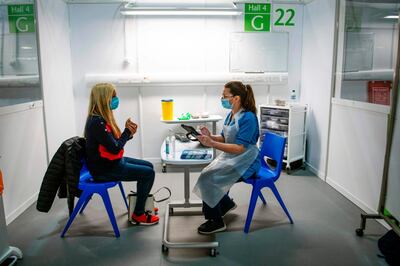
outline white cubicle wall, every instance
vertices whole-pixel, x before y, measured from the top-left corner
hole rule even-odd
[[[308,3],[304,7],[303,42],[302,57],[301,102],[308,105],[307,138],[306,163],[313,172],[325,181],[328,149],[328,135],[330,119],[330,104],[332,92],[332,79],[334,55],[335,20],[336,8],[336,1],[328,0],[319,0]]]
[[[59,0],[41,0],[36,1],[37,9],[38,38],[40,50],[40,63],[41,67],[40,72],[42,87],[48,150],[49,160],[54,154],[63,141],[76,135],[75,113],[72,81],[71,58],[71,51],[69,35],[69,16],[67,4],[63,1]]]
[[[43,106],[42,101],[36,101],[10,106],[0,108],[0,124],[5,126],[0,126],[0,168],[3,173],[5,191],[3,197],[7,225],[36,201],[42,179],[47,166],[46,145],[43,117]]]
[[[390,107],[386,105],[381,105],[364,102],[368,89],[367,85],[369,80],[393,80],[393,75],[387,75],[384,71],[387,67],[394,73],[397,51],[398,21],[383,18],[392,12],[398,12],[400,4],[392,1],[382,1],[378,4],[370,2],[356,3],[352,1],[339,0],[340,8],[338,39],[338,50],[335,89],[335,96],[332,100],[332,110],[329,145],[328,166],[326,181],[368,213],[377,213],[382,180],[386,145],[388,116]],[[350,33],[352,37],[351,25],[348,13],[355,17],[358,32],[364,33],[369,32],[370,40],[374,44],[368,53],[373,53],[373,62],[371,66],[368,60],[357,65],[353,62],[349,67],[345,67],[350,61],[346,59],[352,51],[356,56],[349,58],[355,60],[358,53],[366,49],[362,43],[353,43],[349,49],[346,39]],[[349,73],[357,74],[358,84],[349,86]],[[346,71],[355,67],[360,68],[360,73]],[[356,14],[361,12],[364,14],[359,22]],[[347,99],[350,94],[358,97]],[[357,87],[362,88],[362,93],[357,89]],[[358,49],[354,49],[354,45],[358,45]],[[368,72],[364,69],[371,68]]]
[[[128,74],[141,73],[150,75],[171,72],[178,79],[182,79],[178,75],[225,73],[229,72],[229,39],[232,32],[243,31],[243,17],[179,17],[149,16],[123,18],[119,12],[119,4],[69,4],[74,95],[76,115],[76,132],[81,135],[85,123],[90,86],[84,77],[88,74]],[[115,112],[121,127],[128,116],[139,122],[139,131],[132,144],[127,145],[125,154],[159,162],[160,160],[159,149],[163,135],[167,134],[170,126],[159,123],[161,111],[160,98],[173,98],[175,102],[175,114],[206,111],[224,116],[227,112],[221,107],[220,98],[223,86],[226,81],[207,85],[202,83],[177,85],[172,81],[161,84],[142,86],[133,83],[118,87],[118,94],[122,95],[119,109]],[[289,32],[289,80],[274,84],[254,86],[257,104],[264,104],[276,97],[287,99],[289,94],[289,87],[299,89],[301,72],[302,14],[303,5],[288,5],[296,10],[295,27],[273,29]]]

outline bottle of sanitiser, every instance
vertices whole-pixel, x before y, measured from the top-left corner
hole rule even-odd
[[[173,158],[174,156],[175,158],[176,144],[175,137],[173,134],[170,138],[170,152]]]
[[[166,157],[169,157],[170,155],[170,136],[167,136],[166,140],[165,141],[165,149]]]
[[[169,149],[170,155],[174,156],[175,152],[175,137],[174,133],[170,128],[169,133]]]

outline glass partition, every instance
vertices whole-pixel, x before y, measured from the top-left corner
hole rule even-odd
[[[383,105],[390,105],[392,96],[394,72],[396,61],[398,43],[399,25],[398,27],[400,5],[399,1],[389,0],[378,1],[370,0],[340,0],[339,17],[338,46],[335,90],[335,97],[338,98]]]
[[[0,0],[0,107],[39,100],[42,98],[39,80],[37,43],[36,38],[36,25],[34,0],[16,1],[12,1]]]

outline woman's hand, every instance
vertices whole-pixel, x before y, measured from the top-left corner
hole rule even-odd
[[[204,135],[210,137],[211,135],[211,134],[207,127],[203,126],[202,126],[200,130],[202,135]]]
[[[130,118],[126,121],[125,125],[126,129],[127,127],[128,129],[131,133],[131,137],[132,136],[136,133],[138,125],[131,121]]]
[[[196,137],[198,138],[197,139],[201,142],[201,144],[207,147],[212,147],[214,146],[214,142],[211,138],[210,136],[204,135],[200,135]]]

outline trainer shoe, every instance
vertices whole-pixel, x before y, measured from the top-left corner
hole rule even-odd
[[[226,214],[233,210],[237,208],[237,205],[232,199],[230,203],[228,206],[222,206],[221,209],[221,213],[222,217],[225,217]]]
[[[131,223],[138,225],[153,225],[158,223],[159,221],[159,217],[155,215],[151,215],[147,213],[145,213],[141,215],[136,215],[134,212],[132,215],[132,219]]]
[[[199,226],[198,229],[198,233],[206,235],[212,234],[217,232],[221,232],[226,230],[226,226],[224,222],[223,221],[219,222],[211,220],[209,220]]]

